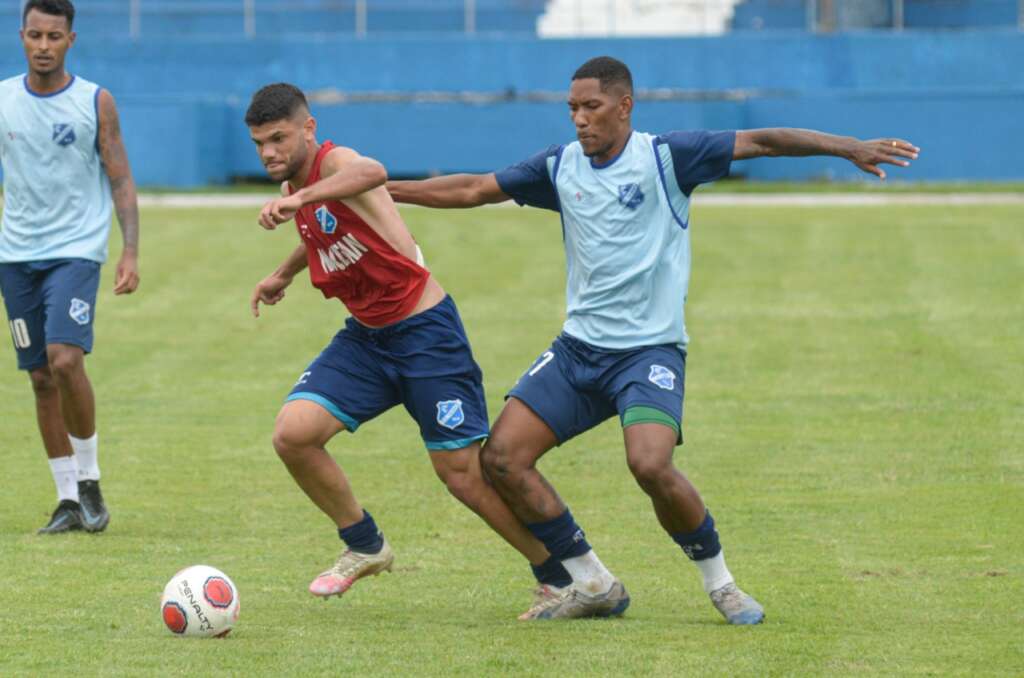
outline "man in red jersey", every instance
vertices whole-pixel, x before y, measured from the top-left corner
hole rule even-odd
[[[387,172],[380,163],[351,149],[316,140],[316,123],[301,90],[280,82],[260,89],[254,96],[244,119],[270,178],[282,182],[282,197],[266,204],[258,220],[268,230],[294,218],[302,242],[278,268],[257,285],[250,300],[253,314],[259,316],[259,304],[278,304],[295,275],[308,266],[312,282],[327,298],[341,299],[352,315],[323,352],[303,371],[277,417],[273,439],[274,448],[303,492],[335,523],[346,548],[333,567],[320,574],[308,587],[313,596],[342,595],[359,578],[391,569],[394,554],[370,515],[356,499],[344,473],[324,447],[339,431],[355,432],[359,426],[401,403],[417,422],[436,473],[453,495],[471,509],[532,563],[541,596],[570,583],[568,573],[523,526],[482,476],[479,463],[480,443],[490,434],[481,372],[475,361],[454,302],[425,267],[419,249],[384,187]]]

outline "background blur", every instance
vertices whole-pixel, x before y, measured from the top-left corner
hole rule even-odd
[[[381,160],[395,177],[457,171],[489,171],[517,161],[549,145],[574,139],[563,101],[572,72],[587,58],[608,53],[631,66],[638,91],[635,126],[645,131],[697,128],[809,127],[862,137],[900,136],[922,147],[922,158],[896,177],[902,181],[1024,179],[1024,0],[336,0],[82,0],[76,3],[78,40],[69,55],[68,70],[107,87],[117,99],[136,179],[145,186],[192,187],[258,177],[263,174],[242,119],[250,94],[266,83],[287,80],[308,91],[322,134]],[[857,169],[834,158],[747,161],[734,165],[734,174],[757,180],[858,178]],[[25,70],[19,39],[21,0],[5,0],[0,9],[0,75],[7,78]]]

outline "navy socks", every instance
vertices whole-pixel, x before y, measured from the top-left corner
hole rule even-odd
[[[721,551],[721,546],[715,524],[710,512],[706,512],[705,520],[697,530],[689,533],[678,533],[670,535],[691,560],[698,561],[716,557]]]
[[[592,549],[582,530],[576,523],[568,509],[564,513],[552,520],[538,523],[526,524],[527,529],[540,541],[544,544],[554,560],[561,561],[583,555]]]
[[[572,579],[560,560],[551,555],[542,565],[530,565],[535,577],[539,583],[561,588],[568,586],[572,583]]]
[[[350,550],[361,553],[372,554],[379,553],[383,547],[383,538],[370,514],[364,510],[362,520],[354,525],[338,530],[339,537],[344,541]]]

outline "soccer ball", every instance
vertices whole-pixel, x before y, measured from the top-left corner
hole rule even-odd
[[[235,585],[224,573],[217,569],[206,565],[196,565],[184,569],[175,574],[165,587],[161,600],[161,616],[167,628],[176,635],[199,637],[221,637],[227,635],[237,621],[239,614],[239,597]]]

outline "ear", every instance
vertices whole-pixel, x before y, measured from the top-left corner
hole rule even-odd
[[[303,124],[303,131],[308,140],[315,140],[317,125],[315,118],[309,115]]]
[[[73,45],[75,41],[77,34],[73,31],[69,33],[69,47]]]
[[[624,120],[629,119],[634,105],[634,100],[632,94],[626,94],[620,99],[618,107],[619,109],[619,119]]]

